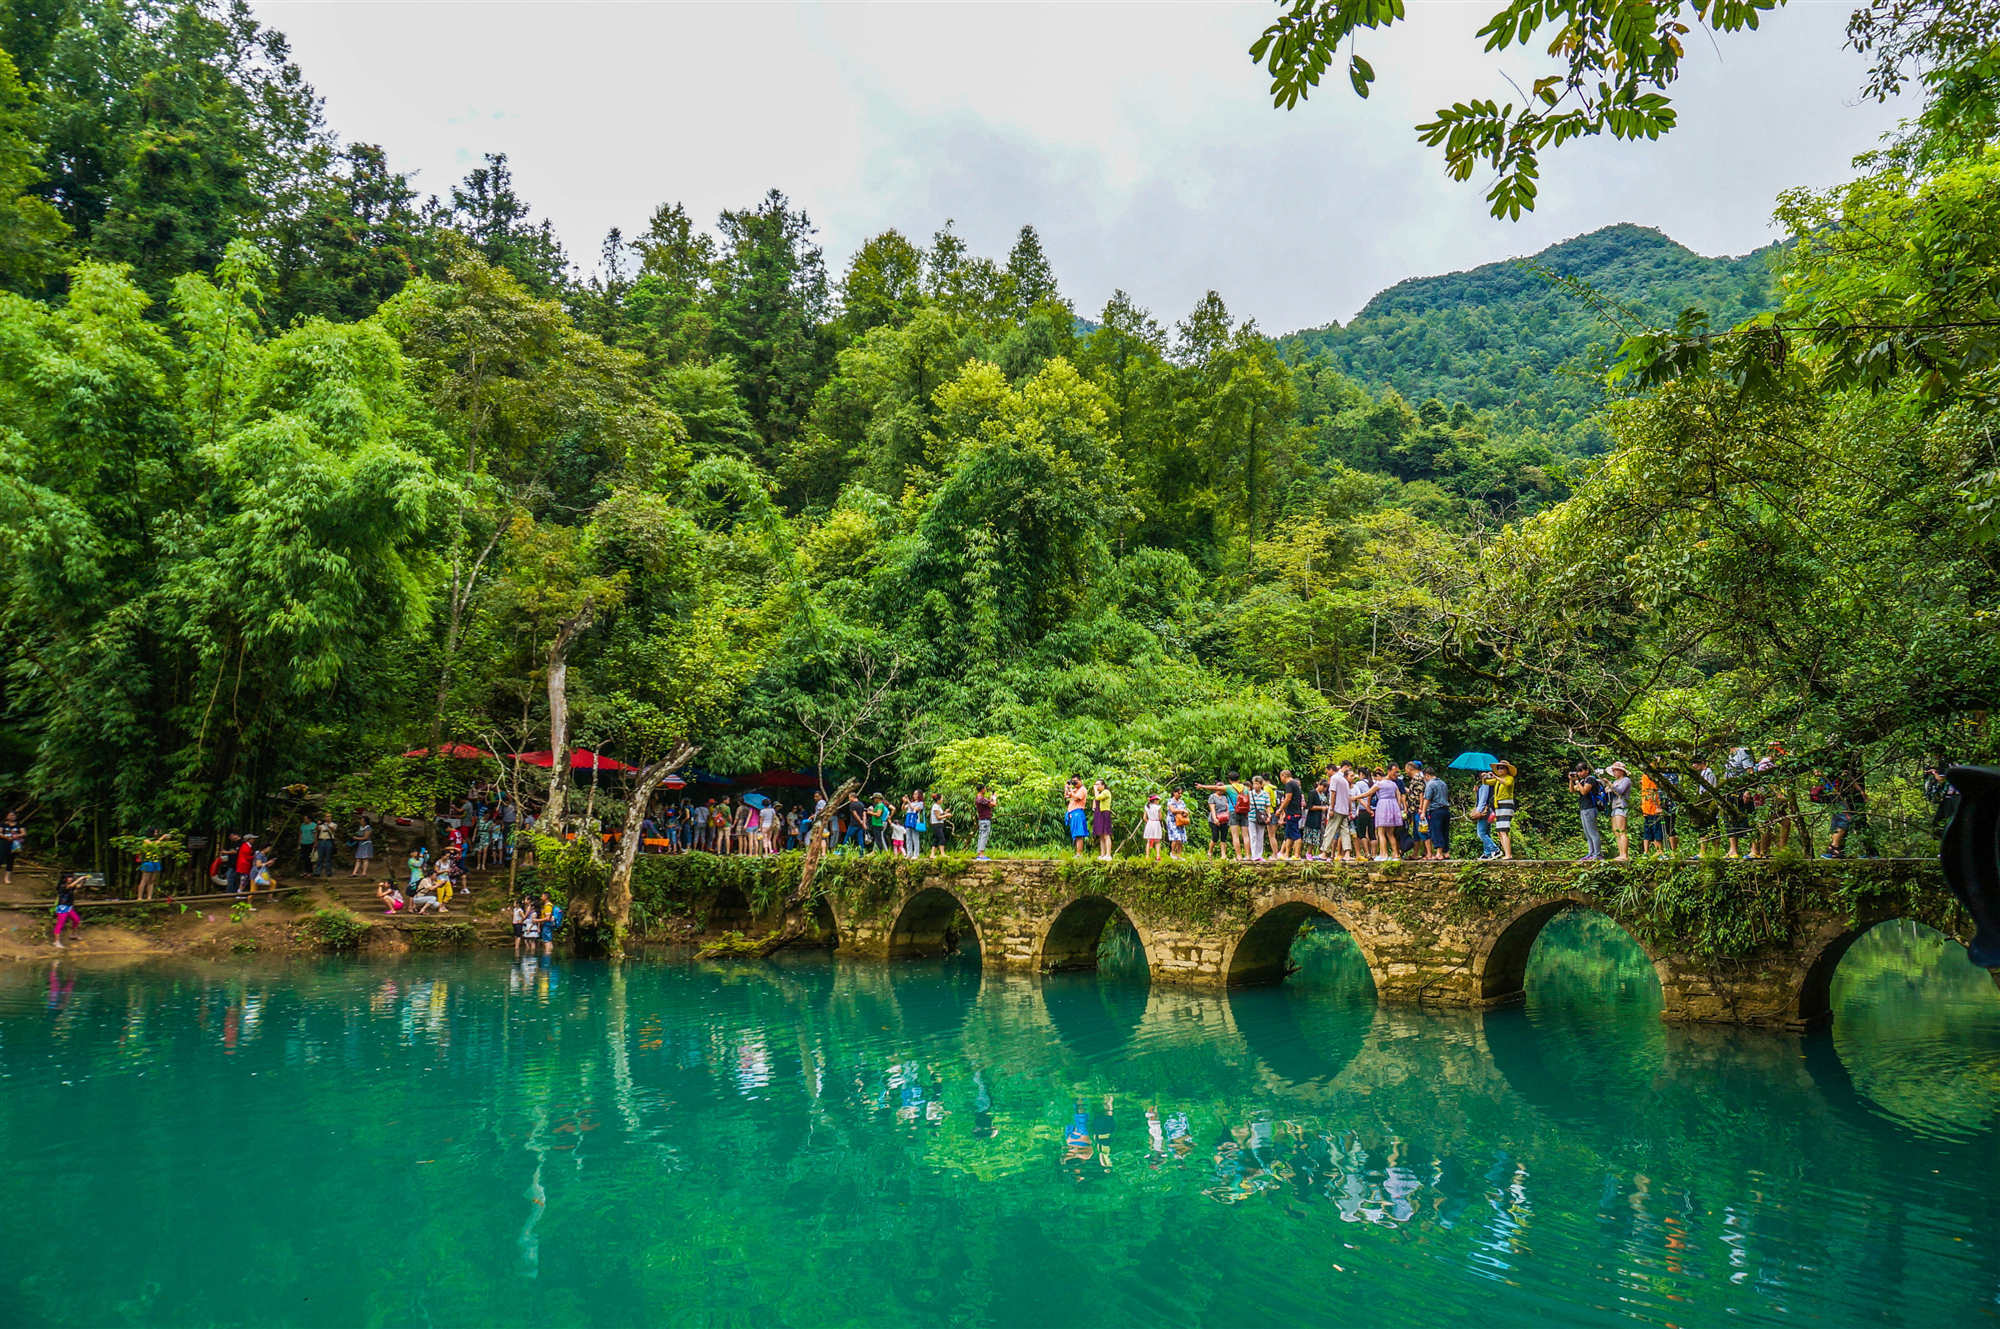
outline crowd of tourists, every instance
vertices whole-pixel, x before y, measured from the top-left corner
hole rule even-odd
[[[1497,757],[1473,772],[1438,768],[1419,760],[1370,767],[1341,761],[1308,782],[1289,769],[1136,792],[1074,774],[1063,782],[1063,830],[1074,856],[1110,860],[1129,846],[1148,859],[1182,859],[1191,852],[1240,861],[1354,862],[1449,858],[1468,824],[1481,859],[1515,859],[1520,845],[1518,771],[1511,761]],[[1680,769],[1635,771],[1621,760],[1600,769],[1580,762],[1563,778],[1583,843],[1582,863],[1715,849],[1728,858],[1764,858],[1804,842],[1810,804],[1825,808],[1830,833],[1820,856],[1844,857],[1853,838],[1863,853],[1875,854],[1864,778],[1858,769],[1814,772],[1802,785],[1775,741],[1759,756],[1743,745],[1730,750],[1719,770],[1704,759]],[[758,795],[676,800],[645,821],[645,844],[654,851],[761,855],[799,848],[821,818],[835,847],[916,857],[955,852],[959,817],[941,793],[916,790],[899,797],[874,793],[829,808],[824,799],[783,807]],[[984,785],[975,788],[969,815],[973,856],[987,858],[1000,806],[997,796]],[[1940,830],[1958,801],[1939,760],[1926,764],[1922,788],[1933,809],[1933,831]],[[1546,814],[1535,823],[1546,832],[1556,827]]]
[[[1238,861],[1376,862],[1451,858],[1469,824],[1480,860],[1520,858],[1522,800],[1516,767],[1505,758],[1486,758],[1467,771],[1464,755],[1446,769],[1415,760],[1372,767],[1341,761],[1307,780],[1288,769],[1140,791],[1073,774],[1062,783],[1062,830],[1073,856],[1110,860],[1130,847],[1150,860],[1180,860],[1192,853]],[[1823,858],[1878,854],[1865,776],[1858,765],[1810,771],[1794,766],[1783,742],[1772,741],[1760,753],[1734,746],[1718,766],[1699,758],[1678,769],[1578,762],[1563,780],[1582,842],[1580,864],[1714,850],[1731,859],[1810,851],[1815,807],[1826,813]],[[780,804],[758,793],[668,799],[645,816],[640,830],[646,852],[769,855],[801,848],[822,822],[835,851],[923,857],[958,853],[960,815],[941,793],[919,789],[900,796],[859,793],[830,808],[825,797]],[[409,853],[404,879],[378,881],[376,895],[385,913],[450,913],[453,899],[469,898],[469,873],[533,865],[537,814],[489,782],[475,782],[436,817],[438,853],[420,844]],[[373,873],[380,835],[375,819],[362,812],[349,820],[306,813],[296,826],[296,871],[331,878],[344,855],[350,878]],[[245,901],[274,886],[286,854],[246,831],[226,836],[204,874],[215,889]],[[1943,760],[1931,759],[1920,774],[1933,834],[1940,833],[1960,802]],[[1002,808],[995,792],[980,784],[970,799],[967,850],[986,860]],[[9,882],[28,833],[18,810],[0,817],[0,881]],[[549,941],[549,903],[524,899],[514,907],[517,938],[524,943]],[[166,863],[152,849],[166,841],[154,830],[137,856],[139,899],[150,899]],[[57,939],[80,923],[74,900],[87,877],[68,872],[58,887]],[[1014,828],[1016,840],[1039,841],[1047,833],[1034,824]],[[1537,834],[1555,830],[1561,820],[1538,814]]]

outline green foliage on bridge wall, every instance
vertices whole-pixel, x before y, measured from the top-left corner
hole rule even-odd
[[[1797,944],[1807,939],[1796,936],[1802,912],[1831,907],[1857,926],[1886,916],[1909,917],[1954,935],[1964,935],[1970,924],[1956,904],[1940,887],[1935,865],[1927,862],[1888,861],[1830,864],[1807,861],[1730,862],[1713,857],[1694,860],[1655,858],[1624,864],[1600,864],[1578,871],[1573,884],[1577,893],[1596,901],[1652,955],[1671,953],[1712,961],[1743,959],[1763,947]]]
[[[682,916],[703,919],[717,894],[730,888],[741,893],[753,915],[761,916],[773,909],[798,883],[803,855],[795,852],[763,857],[725,856],[702,853],[679,855],[641,855],[635,862],[632,879],[634,931],[643,936],[657,929],[668,920]]]
[[[1254,889],[1269,882],[1266,870],[1232,862],[1116,860],[1109,862],[1090,859],[1064,862],[1060,875],[1068,896],[1102,895],[1149,921],[1195,926],[1230,920],[1246,925],[1251,921],[1250,899]]]

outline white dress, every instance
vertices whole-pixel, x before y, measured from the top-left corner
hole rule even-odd
[[[1161,806],[1156,803],[1149,803],[1146,808],[1144,827],[1145,838],[1149,840],[1156,840],[1162,838],[1162,825]]]

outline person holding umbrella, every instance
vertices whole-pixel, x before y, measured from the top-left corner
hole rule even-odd
[[[1502,857],[1502,850],[1494,840],[1491,825],[1497,814],[1494,779],[1492,773],[1501,763],[1491,754],[1469,751],[1461,753],[1448,764],[1447,769],[1479,772],[1481,777],[1477,786],[1472,814],[1473,827],[1481,842],[1483,860]]]

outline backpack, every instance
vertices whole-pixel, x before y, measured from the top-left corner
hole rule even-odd
[[[555,905],[552,910],[549,922],[552,930],[561,928],[564,918],[564,908],[560,905]]]
[[[1240,785],[1235,791],[1233,798],[1232,811],[1239,813],[1247,813],[1250,805],[1249,787]]]
[[[1613,797],[1608,785],[1599,781],[1599,786],[1594,796],[1593,805],[1598,811],[1608,813],[1613,809]]]

